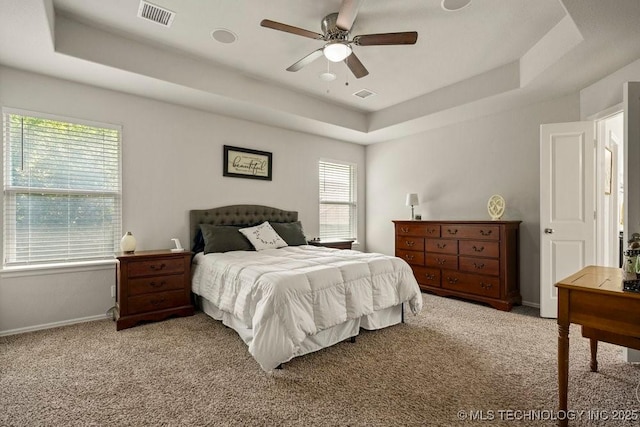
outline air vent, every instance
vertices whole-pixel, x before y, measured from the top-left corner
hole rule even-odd
[[[170,27],[175,17],[175,13],[167,9],[162,8],[156,5],[149,3],[145,1],[141,1],[139,7],[138,11],[137,16],[143,19],[150,21],[168,28]]]
[[[376,93],[373,92],[366,89],[361,89],[363,90],[358,91],[352,94],[358,97],[363,99],[367,98],[376,94]]]

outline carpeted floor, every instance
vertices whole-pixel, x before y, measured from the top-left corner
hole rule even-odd
[[[508,313],[477,304],[424,294],[425,309],[419,316],[407,316],[407,323],[376,332],[362,332],[354,345],[348,342],[288,362],[283,369],[268,375],[261,370],[235,332],[203,314],[142,325],[116,333],[114,323],[107,320],[0,338],[0,426],[101,426],[318,425],[385,426],[412,425],[444,426],[463,425],[555,425],[556,421],[534,421],[526,417],[552,417],[557,406],[556,348],[557,330],[555,320],[541,319],[535,309],[519,307]],[[640,403],[637,398],[640,366],[623,363],[620,348],[601,342],[599,351],[600,373],[590,373],[588,341],[580,337],[579,328],[571,326],[569,407],[582,412],[571,425],[632,426],[640,422],[612,420],[622,414],[637,420],[640,415]],[[606,421],[588,420],[598,416]]]

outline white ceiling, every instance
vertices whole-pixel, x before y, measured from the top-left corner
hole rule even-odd
[[[340,9],[341,0],[236,0],[232,1],[156,0],[151,2],[177,13],[170,29],[137,18],[139,0],[1,0],[0,5],[0,64],[198,108],[226,115],[364,144],[387,140],[536,101],[557,97],[580,89],[640,57],[640,0],[473,0],[470,6],[454,13],[441,9],[439,0],[408,0],[400,1],[364,0],[350,35],[392,32],[417,31],[419,35],[415,46],[354,46],[354,50],[371,74],[356,80],[343,63],[329,63],[322,57],[294,74],[284,69],[321,46],[324,42],[261,27],[259,22],[265,18],[321,33],[320,19]],[[212,30],[225,27],[239,37],[234,44],[219,43],[211,37]],[[318,76],[328,68],[339,77],[326,84]],[[364,100],[351,95],[362,88],[377,94]]]

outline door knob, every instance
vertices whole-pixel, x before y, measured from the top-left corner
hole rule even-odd
[[[554,230],[550,228],[545,228],[544,231],[545,234],[553,234]]]

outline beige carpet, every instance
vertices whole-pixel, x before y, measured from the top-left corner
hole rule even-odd
[[[375,332],[362,332],[355,344],[346,342],[292,361],[271,375],[263,373],[236,333],[201,313],[189,318],[173,319],[116,332],[114,323],[107,320],[0,338],[0,426],[131,426],[278,425],[427,425],[431,426],[474,425],[555,425],[555,421],[508,420],[529,415],[549,416],[557,407],[556,357],[557,329],[554,320],[540,319],[534,309],[517,306],[510,314],[472,303],[424,294],[425,310],[418,316],[408,316],[407,323]],[[640,374],[640,367],[623,363],[620,347],[600,344],[600,373],[589,373],[588,341],[580,337],[580,329],[571,327],[570,408],[589,412],[572,425],[632,426],[640,423],[611,421],[617,409],[640,416],[640,404],[636,397]],[[459,420],[459,411],[482,417],[485,421]],[[608,421],[587,421],[588,415],[606,417]]]

